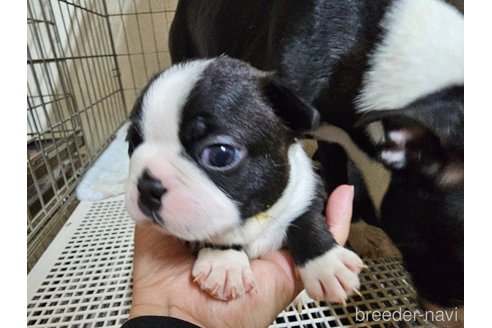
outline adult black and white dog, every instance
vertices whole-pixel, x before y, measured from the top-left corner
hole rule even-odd
[[[275,80],[271,74],[260,71],[239,60],[223,56],[215,59],[195,60],[175,65],[152,79],[139,97],[132,112],[128,138],[131,164],[126,195],[126,202],[130,216],[137,221],[152,220],[170,234],[192,243],[200,249],[192,271],[193,278],[202,288],[219,299],[229,300],[243,295],[254,287],[255,278],[250,268],[249,260],[264,255],[285,245],[292,255],[308,293],[314,299],[342,302],[359,287],[358,274],[364,265],[356,254],[336,244],[325,221],[324,212],[326,196],[321,180],[314,173],[311,162],[296,138],[317,125],[320,120],[317,111]]]
[[[393,173],[391,184],[383,203],[382,214],[383,225],[400,248],[420,294],[438,304],[448,306],[463,303],[463,96],[464,82],[463,15],[455,8],[441,0],[351,0],[273,1],[227,0],[202,1],[180,0],[170,34],[170,51],[174,63],[195,58],[208,58],[224,54],[243,60],[264,71],[274,71],[278,79],[319,111],[321,120],[342,127],[361,148],[384,163]],[[327,172],[326,179],[339,179],[341,172]],[[331,159],[330,154],[320,154],[319,158]]]

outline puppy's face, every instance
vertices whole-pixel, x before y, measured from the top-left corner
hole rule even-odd
[[[131,157],[129,178],[126,194],[126,201],[130,216],[137,221],[152,220],[170,233],[186,240],[204,240],[225,232],[240,225],[246,219],[268,208],[280,197],[289,179],[288,148],[293,143],[296,131],[310,129],[317,119],[317,113],[299,100],[286,105],[282,103],[291,93],[274,82],[270,75],[254,69],[242,62],[225,57],[216,59],[193,61],[175,66],[155,77],[146,87],[137,101],[131,116],[132,123],[128,132],[129,152]]]

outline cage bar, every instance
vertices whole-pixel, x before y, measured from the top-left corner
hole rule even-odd
[[[167,46],[167,24],[165,13],[171,11],[164,2],[146,0],[114,1],[28,0],[27,15],[28,32],[27,53],[28,76],[27,83],[27,132],[28,220],[27,224],[28,246],[28,270],[30,270],[56,233],[66,220],[77,202],[73,193],[82,176],[98,157],[112,139],[114,133],[125,121],[139,91],[150,77],[168,66],[170,62]]]

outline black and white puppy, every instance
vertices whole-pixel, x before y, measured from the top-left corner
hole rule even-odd
[[[380,111],[367,114],[361,121],[381,122],[386,132],[385,141],[381,145],[381,155],[393,175],[381,207],[381,225],[402,252],[404,262],[422,301],[446,308],[461,307],[464,302],[464,213],[463,209],[464,189],[464,142],[463,87],[452,87],[422,98],[399,111]]]
[[[225,0],[200,1],[180,0],[171,28],[169,45],[172,59],[174,63],[193,58],[207,58],[224,54],[246,61],[258,69],[276,71],[276,77],[319,111],[321,120],[344,129],[363,150],[386,163],[401,161],[402,153],[384,152],[385,137],[390,136],[380,121],[369,122],[365,125],[356,124],[364,113],[386,110],[401,111],[420,99],[428,97],[437,104],[443,98],[431,96],[452,87],[464,88],[464,17],[456,8],[441,0],[366,0],[328,1],[324,0],[304,1],[258,1],[240,0],[232,2]],[[336,180],[341,175],[333,170],[329,178]],[[429,112],[434,121],[444,114]],[[331,163],[321,163],[327,166]]]
[[[456,8],[442,0],[333,0],[287,1],[214,0],[206,1],[180,0],[170,32],[170,49],[173,62],[196,58],[212,57],[224,54],[243,60],[260,69],[276,71],[277,78],[319,111],[321,120],[342,127],[362,149],[382,162],[393,171],[392,181],[382,209],[383,221],[391,223],[385,227],[404,250],[403,254],[410,269],[420,265],[418,281],[425,279],[426,268],[439,253],[457,265],[457,284],[462,286],[462,210],[463,157],[464,17]],[[332,153],[318,155],[325,160],[321,165],[335,169],[326,171],[328,182],[340,180],[344,166],[331,163],[335,158]],[[439,286],[424,295],[442,304],[460,294],[459,287],[453,297]],[[444,265],[431,272],[429,282],[439,280],[438,273],[445,276],[448,266]],[[410,220],[411,216],[433,223],[431,231]],[[418,263],[422,253],[438,244],[428,261]],[[410,229],[411,222],[420,228]],[[353,213],[364,218],[365,213]]]
[[[223,56],[215,59],[195,60],[176,65],[154,77],[142,92],[133,109],[128,137],[131,168],[126,194],[126,203],[130,215],[135,221],[151,220],[171,234],[183,240],[191,242],[200,248],[192,272],[193,277],[200,287],[219,299],[228,300],[241,296],[253,288],[255,280],[248,261],[285,246],[291,253],[309,295],[314,299],[342,302],[359,287],[358,274],[364,264],[356,254],[336,244],[328,229],[323,213],[326,197],[322,183],[313,171],[311,162],[296,138],[304,131],[313,129],[320,122],[317,111],[275,80],[272,75],[258,70],[241,61]]]

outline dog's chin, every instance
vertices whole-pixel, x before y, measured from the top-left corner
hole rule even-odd
[[[218,206],[212,207],[207,203],[192,201],[186,201],[178,196],[178,198],[170,197],[164,201],[161,209],[150,214],[142,212],[138,205],[138,193],[130,188],[125,195],[128,214],[136,223],[147,223],[152,222],[161,228],[167,233],[186,241],[207,241],[214,240],[239,226],[241,222],[239,214],[236,208],[228,207],[222,207],[222,211],[217,211]]]
[[[157,223],[160,227],[168,233],[180,239],[185,241],[196,242],[212,242],[217,239],[224,234],[227,234],[229,231],[234,229],[234,226],[227,229],[216,229],[218,230],[210,229],[205,230],[207,231],[201,230],[194,230],[188,227],[178,228],[169,228],[164,224]]]
[[[237,228],[237,226],[225,227],[207,227],[207,229],[203,229],[202,227],[189,226],[185,226],[177,224],[172,224],[175,220],[160,217],[156,212],[153,217],[146,216],[142,213],[139,213],[136,217],[132,217],[137,224],[144,223],[151,223],[156,225],[166,233],[185,241],[196,242],[208,242],[221,239],[221,236],[225,235]]]

